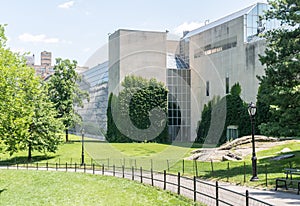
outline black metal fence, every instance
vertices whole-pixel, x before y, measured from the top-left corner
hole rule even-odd
[[[125,178],[137,181],[159,187],[165,190],[168,190],[208,205],[244,205],[248,206],[253,205],[271,205],[267,203],[250,196],[248,190],[243,193],[239,193],[226,188],[226,186],[221,186],[218,181],[213,184],[210,182],[199,179],[195,176],[192,178],[182,176],[180,172],[176,175],[167,173],[165,169],[163,172],[156,172],[152,169],[148,170],[144,170],[142,167],[138,168],[133,166],[129,167],[112,165],[98,164],[83,164],[83,165],[75,163],[47,163],[27,163],[5,164],[7,165],[2,164],[1,168],[14,169],[42,170],[82,172],[86,173],[113,176],[121,178]]]

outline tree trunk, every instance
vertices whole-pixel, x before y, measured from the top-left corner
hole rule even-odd
[[[32,147],[31,143],[29,143],[28,148],[28,161],[30,162],[32,159]]]
[[[66,142],[68,142],[69,141],[68,136],[68,129],[66,129]]]

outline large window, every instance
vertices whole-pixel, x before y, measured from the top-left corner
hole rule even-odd
[[[80,107],[76,108],[77,112],[81,115],[83,122],[83,127],[85,128],[85,132],[87,136],[99,138],[104,139],[104,133],[106,133],[106,129],[107,119],[106,114],[108,99],[108,62],[104,63],[96,66],[82,73],[82,80],[80,83],[80,88],[88,92],[89,94],[90,100],[89,102],[85,101],[83,109]]]
[[[273,28],[277,28],[280,26],[280,22],[277,20],[264,21],[260,21],[259,16],[263,15],[266,10],[268,9],[268,5],[267,4],[259,3],[246,15],[245,16],[245,42],[249,42],[258,39],[258,34],[262,33],[268,30],[275,29]]]
[[[168,98],[168,118],[169,122],[168,125],[169,131],[169,135],[172,141],[190,141],[190,137],[191,119],[190,120],[191,112],[191,94],[190,87],[191,83],[190,70],[188,69],[167,69],[167,86],[169,91]]]

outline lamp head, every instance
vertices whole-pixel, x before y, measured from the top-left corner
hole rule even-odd
[[[257,109],[255,104],[252,102],[248,105],[248,112],[250,116],[255,116],[256,112]]]

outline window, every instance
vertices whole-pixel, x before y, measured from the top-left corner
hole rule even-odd
[[[226,94],[230,93],[229,92],[229,77],[226,77],[225,83],[226,81],[225,85],[226,83]]]
[[[209,96],[209,81],[207,81],[206,84],[206,96]]]

